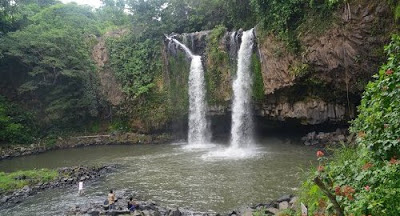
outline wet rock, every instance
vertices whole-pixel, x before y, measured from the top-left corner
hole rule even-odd
[[[2,202],[0,203],[5,203],[11,198],[8,196],[3,196],[0,201]]]
[[[142,214],[145,216],[149,216],[152,215],[149,210],[145,210],[143,212],[142,210]]]
[[[252,211],[251,210],[247,210],[242,214],[240,215],[244,216],[252,216]]]
[[[290,201],[290,202],[288,203],[293,205],[294,203],[295,205],[298,199],[297,197],[293,197]]]
[[[132,214],[134,216],[144,216],[144,213],[143,212],[139,210],[135,210]]]
[[[94,210],[90,210],[92,211],[88,211],[87,214],[93,216],[99,216],[100,215],[100,211]]]
[[[289,204],[288,201],[282,201],[284,202],[280,202],[279,205],[279,210],[284,210],[289,208]]]
[[[310,146],[308,145],[314,146],[323,147],[327,145],[337,145],[343,143],[348,143],[353,141],[353,135],[349,135],[347,129],[338,129],[334,132],[320,132],[318,133],[314,131],[309,133],[305,136],[301,138],[304,144],[305,145]]]
[[[283,196],[278,199],[277,198],[277,202],[282,202],[287,201],[287,202],[291,200],[292,196],[290,195],[285,195]]]
[[[276,214],[280,211],[278,209],[270,207],[271,208],[267,208],[266,211],[273,214]]]
[[[26,193],[31,191],[31,188],[27,185],[25,186],[21,189],[23,192],[27,192]]]
[[[176,210],[171,212],[169,215],[170,216],[182,216],[182,212],[178,210],[180,209],[177,208]]]
[[[156,209],[153,214],[153,216],[161,216],[161,212],[157,209]]]
[[[229,215],[230,216],[234,216],[238,215],[236,211],[232,211]]]

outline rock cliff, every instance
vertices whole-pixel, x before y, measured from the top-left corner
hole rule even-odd
[[[108,64],[109,60],[109,54],[107,50],[106,43],[106,37],[120,37],[128,31],[123,29],[121,30],[117,30],[106,33],[105,35],[97,39],[97,44],[93,47],[92,54],[92,58],[96,64],[97,68],[98,75],[100,79],[101,89],[102,94],[103,94],[108,102],[115,106],[121,104],[124,98],[124,94],[123,94],[121,85],[117,80],[112,70],[110,69]]]

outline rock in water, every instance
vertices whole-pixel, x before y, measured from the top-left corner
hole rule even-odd
[[[289,205],[290,204],[286,201],[282,201],[284,202],[280,202],[279,205],[279,210],[283,210],[288,209]]]
[[[277,202],[281,202],[285,201],[289,202],[290,201],[292,196],[290,195],[285,195],[281,197],[277,200]]]

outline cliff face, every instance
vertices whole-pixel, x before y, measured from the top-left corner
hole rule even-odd
[[[391,12],[388,6],[381,2],[369,1],[358,1],[346,6],[338,11],[333,16],[331,25],[320,34],[313,28],[322,28],[317,26],[310,26],[306,21],[300,28],[306,29],[299,38],[303,50],[299,55],[295,55],[285,50],[284,46],[272,35],[259,39],[259,49],[266,99],[259,108],[259,115],[282,120],[289,118],[299,119],[303,124],[317,124],[327,122],[345,122],[355,116],[355,106],[359,104],[359,99],[364,87],[371,77],[377,70],[381,62],[384,45],[387,43],[392,23]],[[281,53],[277,54],[278,49]]]
[[[120,37],[128,31],[126,30],[116,30],[111,32],[106,33],[104,36],[97,39],[98,43],[93,47],[92,54],[92,58],[96,64],[97,68],[98,75],[100,79],[101,91],[104,96],[108,102],[115,106],[120,105],[124,99],[124,95],[122,91],[122,87],[115,77],[114,72],[110,69],[108,64],[109,62],[109,54],[107,50],[106,43],[106,37]]]
[[[289,119],[296,120],[301,124],[344,123],[355,116],[355,107],[358,105],[363,88],[377,70],[382,61],[384,45],[388,42],[392,25],[391,10],[384,2],[366,0],[356,1],[337,10],[328,21],[314,21],[312,16],[302,24],[297,31],[300,48],[299,52],[289,51],[284,43],[274,35],[263,33],[256,28],[257,46],[254,51],[255,60],[252,67],[253,77],[257,78],[257,73],[261,73],[262,90],[253,88],[254,92],[262,91],[261,97],[255,95],[255,114],[266,119],[284,121]],[[226,32],[219,40],[217,51],[211,47],[214,35],[214,31],[209,31],[177,35],[176,38],[186,44],[195,54],[202,55],[206,76],[210,115],[225,115],[230,111],[231,85],[235,72],[236,64],[236,54],[240,44],[241,32]],[[173,58],[180,51],[171,44],[166,43],[168,58]]]

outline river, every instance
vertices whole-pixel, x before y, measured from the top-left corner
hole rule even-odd
[[[254,154],[248,157],[240,158],[222,158],[210,156],[224,148],[226,144],[217,144],[213,147],[202,149],[184,149],[184,143],[154,145],[110,146],[99,146],[51,151],[41,154],[0,161],[0,170],[6,172],[24,169],[43,168],[54,168],[81,165],[119,164],[120,168],[115,172],[85,185],[85,196],[77,196],[77,188],[51,189],[28,198],[19,205],[0,210],[0,215],[58,215],[63,214],[77,204],[88,203],[103,203],[109,189],[115,189],[117,196],[125,189],[132,190],[144,200],[152,200],[164,206],[173,207],[177,206],[201,212],[227,212],[242,206],[267,202],[277,198],[281,195],[295,193],[300,184],[300,179],[304,177],[304,171],[313,163],[315,150],[292,141],[275,138],[264,138],[255,148]]]

